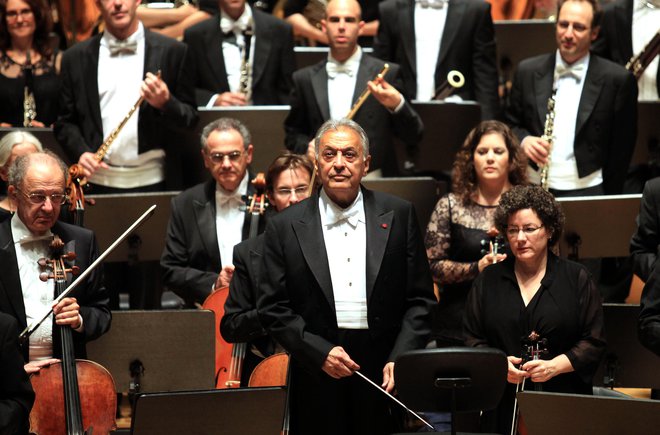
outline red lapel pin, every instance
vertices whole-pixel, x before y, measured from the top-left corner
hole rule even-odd
[[[388,227],[389,226],[385,223],[382,223],[381,226],[383,229],[387,229]]]

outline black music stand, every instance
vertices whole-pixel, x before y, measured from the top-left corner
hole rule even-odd
[[[491,348],[450,347],[446,348],[418,350],[405,353],[397,359],[394,370],[395,382],[403,403],[414,410],[425,411],[450,411],[452,415],[452,435],[456,434],[456,421],[457,413],[495,409],[499,403],[505,390],[508,364],[505,354],[499,350]]]
[[[149,435],[153,434],[164,435],[196,434],[203,435],[234,435],[239,434],[262,435],[272,435],[280,433],[283,423],[286,394],[284,387],[267,387],[265,388],[247,388],[143,394],[137,398],[130,432],[135,435]]]

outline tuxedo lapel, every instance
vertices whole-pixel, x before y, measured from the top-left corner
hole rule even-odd
[[[415,39],[414,16],[414,2],[407,0],[398,0],[397,5],[398,14],[399,32],[404,48],[404,52],[408,59],[413,75],[416,75],[416,46]]]
[[[212,28],[212,31],[207,32],[205,39],[207,49],[205,50],[207,62],[212,72],[213,77],[217,78],[217,89],[229,89],[222,47],[222,42],[224,38],[220,28],[218,15],[213,16],[217,20]]]
[[[318,194],[313,194],[307,202],[305,212],[302,218],[298,221],[293,221],[292,226],[305,260],[309,268],[313,274],[328,302],[334,311],[335,305],[328,260],[323,235],[318,205]]]
[[[253,14],[256,39],[252,45],[254,52],[252,68],[252,88],[254,89],[261,79],[264,73],[265,67],[268,63],[268,60],[272,44],[272,37],[270,33],[268,25],[264,21],[264,19],[260,11],[253,9]]]
[[[311,82],[317,104],[321,113],[323,120],[326,120],[330,119],[330,114],[328,92],[328,77],[325,65],[327,61],[317,64],[316,70],[312,72],[311,78]]]
[[[436,72],[439,65],[441,65],[448,53],[450,48],[451,47],[461,25],[461,17],[464,16],[464,12],[467,5],[463,2],[458,3],[452,0],[448,5],[446,20],[441,40],[440,50],[438,56],[436,66]]]
[[[84,91],[86,95],[86,100],[88,103],[88,109],[92,115],[91,117],[95,125],[95,130],[102,132],[103,130],[100,108],[99,90],[98,83],[98,69],[101,34],[95,36],[91,43],[87,46],[86,51],[80,59],[80,63],[82,67],[81,81],[80,85],[84,87]]]
[[[144,71],[144,76],[148,72],[155,74],[163,68],[160,61],[163,57],[163,47],[155,43],[151,33],[149,30],[145,29],[145,48]]]
[[[602,74],[598,65],[598,57],[592,55],[590,58],[589,65],[582,92],[580,99],[577,116],[575,130],[575,137],[577,137],[580,131],[584,126],[589,118],[593,110],[598,99],[604,82]]]
[[[204,187],[205,198],[201,200],[197,199],[193,201],[193,209],[194,219],[197,225],[197,229],[199,232],[199,237],[206,251],[214,264],[220,264],[220,257],[215,219],[215,181],[211,179]]]
[[[544,60],[543,59],[534,73],[533,84],[533,91],[536,98],[538,119],[541,126],[545,126],[545,120],[548,109],[547,107],[549,98],[551,97],[554,80],[555,54],[553,53]]]
[[[394,214],[393,210],[384,210],[377,204],[374,198],[373,193],[363,188],[365,214],[366,218],[366,245],[367,249],[366,268],[366,284],[367,300],[369,300],[373,292],[375,283],[378,276],[392,227],[392,222]]]
[[[354,91],[351,102],[352,106],[356,102],[366,87],[367,82],[375,78],[380,71],[376,69],[378,68],[373,68],[374,64],[369,62],[367,58],[365,53],[363,53],[356,77],[356,83]]]
[[[6,313],[13,315],[19,322],[21,329],[26,327],[27,323],[20,279],[18,272],[18,267],[14,245],[11,235],[10,224],[11,219],[6,219],[0,227],[0,264],[2,264],[3,273],[0,273],[0,291],[3,292],[11,307],[13,313]],[[0,298],[4,298],[1,294]]]

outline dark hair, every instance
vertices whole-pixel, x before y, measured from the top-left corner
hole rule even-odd
[[[559,17],[559,13],[563,5],[568,2],[584,2],[588,3],[592,5],[593,13],[593,18],[591,24],[591,29],[598,27],[600,23],[602,16],[602,9],[598,0],[559,0],[557,4],[557,17]]]
[[[50,8],[46,6],[44,0],[22,0],[27,4],[32,11],[35,23],[35,32],[33,38],[33,48],[46,58],[52,56],[52,49],[49,42],[50,33],[53,26]],[[11,46],[11,37],[9,33],[6,18],[6,9],[8,0],[0,0],[0,50],[7,51]]]
[[[527,209],[533,210],[537,215],[546,229],[551,235],[547,245],[550,247],[554,246],[558,241],[562,233],[565,218],[560,205],[555,199],[553,195],[536,185],[519,185],[502,194],[499,205],[494,214],[494,220],[495,226],[501,234],[505,234],[507,227],[509,217],[514,213],[520,210]]]
[[[238,132],[243,141],[243,145],[246,150],[251,143],[251,136],[247,127],[240,121],[236,119],[227,117],[225,118],[220,118],[211,122],[204,127],[201,136],[201,145],[203,150],[207,150],[207,144],[208,138],[212,132],[217,131],[221,132],[225,131],[234,130]]]
[[[312,182],[311,178],[313,171],[313,166],[310,160],[304,155],[293,153],[289,151],[285,151],[276,158],[269,166],[266,176],[266,188],[267,192],[272,193],[273,191],[275,178],[279,176],[283,172],[288,169],[294,169],[301,168],[307,171],[310,177],[310,182]]]
[[[453,166],[452,181],[452,190],[462,202],[467,203],[477,187],[477,178],[474,166],[474,153],[483,136],[490,134],[498,134],[502,136],[506,145],[509,155],[509,181],[512,186],[527,183],[527,161],[517,138],[506,124],[498,121],[483,121],[470,131],[461,147],[457,153]]]

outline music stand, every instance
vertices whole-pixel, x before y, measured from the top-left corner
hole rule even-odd
[[[564,435],[593,434],[647,434],[656,433],[660,424],[660,401],[637,399],[628,399],[582,395],[526,391],[517,394],[519,406],[526,425],[530,434],[539,435],[551,435],[560,434]]]
[[[423,411],[450,411],[452,415],[452,435],[456,434],[456,418],[458,413],[495,409],[503,396],[506,385],[508,363],[505,355],[502,351],[490,348],[449,347],[445,348],[418,350],[405,353],[397,359],[394,370],[395,382],[402,401],[412,409]]]
[[[284,414],[286,393],[284,387],[267,387],[263,388],[246,388],[145,394],[139,395],[136,402],[130,432],[135,435],[149,435],[153,434],[166,435],[194,434],[205,435],[234,435],[239,434],[262,435],[271,435],[281,433]]]

